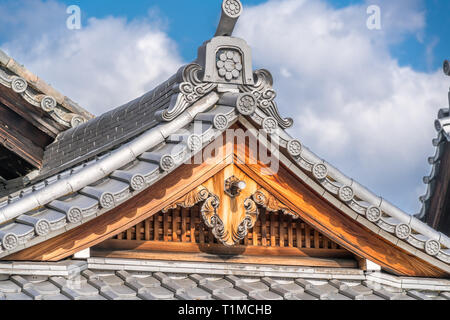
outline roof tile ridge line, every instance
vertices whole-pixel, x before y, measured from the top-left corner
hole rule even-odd
[[[36,192],[32,193],[17,201],[0,209],[0,225],[38,207],[43,206],[56,199],[65,195],[79,191],[84,187],[97,181],[130,162],[135,160],[138,156],[161,143],[171,134],[193,121],[193,115],[208,109],[214,105],[219,99],[219,95],[215,92],[212,92],[194,104],[172,122],[163,123],[156,127],[151,129],[134,140],[124,145],[113,152],[108,156],[91,165],[84,168],[73,175],[65,178]]]
[[[353,180],[347,177],[340,171],[329,164],[332,167],[343,177],[347,179],[351,184],[345,186],[360,186],[361,191],[365,191],[365,194],[371,196],[375,199],[379,199],[379,204],[380,206],[384,200],[384,203],[389,205],[399,211],[407,221],[407,223],[410,228],[420,232],[431,240],[438,241],[448,247],[450,243],[448,238],[446,236],[431,228],[422,222],[405,213],[391,204],[386,200],[380,197],[376,197],[373,193]],[[311,168],[308,169],[299,164],[299,156],[305,162],[319,164],[328,164],[321,159],[318,163],[315,161],[319,158],[306,147],[302,146],[301,151],[295,156],[290,159],[284,158],[299,168],[302,172],[314,170],[315,166],[311,165]],[[278,132],[282,134],[272,135],[272,139],[276,137],[280,139],[279,146],[289,149],[289,145],[293,142],[298,142],[298,140],[292,140],[292,138],[285,130],[281,130]],[[345,206],[359,214],[362,214],[355,210],[352,206],[339,199]],[[305,151],[309,153],[309,158],[305,159],[300,156],[305,155]],[[329,191],[320,181],[314,181]],[[324,180],[322,176],[320,179],[313,177],[317,180]],[[384,213],[389,214],[389,212],[386,212],[386,208],[384,208]],[[374,206],[373,202],[368,204]],[[340,181],[336,180],[338,183],[342,183]],[[361,200],[364,200],[361,195]],[[372,207],[369,205],[368,209]],[[354,193],[356,191],[352,189]],[[328,171],[327,174],[329,176]],[[334,193],[335,197],[336,193]]]
[[[352,179],[348,177],[338,169],[332,165],[324,161],[306,147],[302,145],[301,152],[293,157],[291,154],[293,162],[303,171],[308,171],[301,166],[295,158],[299,158],[313,165],[320,164],[325,164],[327,167],[328,175],[339,183],[352,188],[354,195],[374,206],[376,205],[381,210],[388,215],[395,218],[421,234],[428,237],[431,240],[439,241],[447,247],[450,247],[450,239],[445,235],[435,230],[416,218],[400,209],[386,200],[376,195],[368,189]],[[290,142],[299,141],[294,139],[283,129],[279,128],[284,137],[278,135],[278,137],[285,141],[280,144],[289,150]]]
[[[378,205],[381,210],[392,217],[396,218],[402,222],[412,227],[416,231],[434,240],[439,241],[447,246],[450,246],[450,238],[434,229],[413,216],[400,209],[387,200],[375,195],[372,191],[360,184],[354,180],[349,178],[338,169],[329,163],[326,163],[331,177],[336,179],[339,182],[352,187],[355,195],[373,205]],[[306,147],[305,149],[308,154],[308,159],[312,160],[316,163],[322,163],[321,159]],[[302,156],[304,152],[302,151]]]
[[[26,68],[21,64],[0,49],[0,64],[12,72],[23,78],[33,86],[36,89],[46,95],[54,97],[56,101],[69,111],[75,113],[84,117],[88,120],[95,116],[68,97],[64,95],[54,88],[48,84],[42,79]]]
[[[321,174],[321,171],[315,172],[314,169],[317,164],[313,166],[309,162],[305,167],[305,163],[302,164],[298,157],[294,157],[291,159],[286,158],[288,157],[283,156],[279,160],[289,167],[294,166],[299,166],[298,170],[304,174],[304,171],[309,172],[313,171],[313,178],[308,178],[311,182],[315,183],[319,186],[320,184],[322,188],[325,188],[324,191],[328,191],[332,195],[336,196],[336,192],[331,191],[324,186],[322,182],[324,181],[323,177],[317,178],[318,174]],[[285,131],[281,130],[278,132],[284,134],[284,137],[278,134],[270,136],[273,138],[278,138],[280,139],[278,147],[286,148],[289,152],[289,146],[292,142],[299,143],[298,140],[290,140],[291,138]],[[445,243],[446,239],[442,238],[443,235],[435,230],[431,229],[433,236],[425,243],[424,241],[423,245],[425,246],[432,241],[444,244],[446,246],[448,246],[448,243]],[[340,210],[345,210],[343,211],[349,210],[356,213],[354,219],[360,216],[364,216],[365,215],[353,207],[350,203],[339,199],[342,204],[344,208],[340,207]],[[434,258],[434,254],[430,253],[424,248],[410,242],[409,237],[407,243],[405,242],[406,247],[410,244],[414,245],[412,246],[413,251],[409,251],[410,253],[414,252],[418,249],[421,250],[425,250],[428,256]],[[395,233],[396,237],[391,237],[396,239],[395,242],[388,238],[385,238],[396,245],[399,240],[403,240]],[[435,261],[439,264],[443,263],[445,265],[444,269],[447,267],[448,263],[440,258]],[[244,122],[246,126],[250,126],[250,129],[254,127],[244,118]],[[372,222],[377,229],[383,230],[376,222]],[[298,177],[303,179],[300,174],[296,174]],[[409,226],[412,230],[415,225],[416,224],[412,224],[413,227]],[[374,207],[373,206],[369,206],[367,210]],[[420,251],[417,252],[420,254],[425,254]],[[414,241],[414,236],[412,233],[411,235]],[[318,165],[323,165],[323,161]],[[255,120],[255,119],[252,115],[252,119]],[[312,166],[309,168],[308,168],[310,164]],[[259,134],[258,137],[262,137]],[[366,214],[370,211],[367,211],[366,213]],[[305,160],[302,162],[306,162]],[[401,223],[398,225],[402,225]],[[297,153],[300,154],[300,152]],[[443,254],[441,250],[442,255]]]

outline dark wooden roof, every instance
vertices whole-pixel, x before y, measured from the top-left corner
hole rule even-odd
[[[435,124],[438,135],[433,141],[436,151],[435,155],[429,158],[429,162],[432,166],[431,172],[428,176],[424,177],[424,183],[427,184],[427,193],[420,199],[423,204],[421,212],[416,216],[433,228],[447,235],[450,235],[450,91],[449,93],[449,108],[444,108],[439,111]],[[449,61],[444,61],[444,73],[450,76],[450,70]]]

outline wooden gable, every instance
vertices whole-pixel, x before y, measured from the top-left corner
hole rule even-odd
[[[342,212],[337,201],[315,191],[305,182],[309,179],[291,171],[296,169],[290,168],[281,163],[279,170],[271,175],[264,174],[261,169],[270,170],[268,166],[260,162],[248,144],[228,141],[220,147],[220,152],[212,154],[200,164],[184,164],[160,181],[114,209],[78,227],[47,241],[9,256],[6,260],[59,261],[87,248],[94,248],[94,252],[106,249],[116,251],[110,244],[122,241],[124,236],[131,241],[146,241],[146,230],[150,233],[149,224],[162,218],[162,235],[166,253],[181,245],[173,244],[174,230],[181,227],[181,232],[177,231],[175,237],[183,239],[183,221],[174,228],[169,228],[170,223],[174,223],[167,214],[165,230],[162,211],[172,206],[185,196],[200,186],[204,186],[226,203],[227,199],[223,192],[223,179],[231,173],[245,177],[249,185],[243,196],[248,197],[258,190],[266,190],[281,206],[281,210],[297,215],[300,228],[292,223],[290,228],[287,222],[290,215],[283,215],[281,219],[279,209],[273,214],[260,215],[254,227],[243,240],[252,247],[262,247],[254,250],[280,250],[271,248],[274,242],[276,248],[288,248],[291,242],[299,256],[306,256],[319,259],[321,255],[307,249],[315,249],[315,243],[319,242],[317,249],[330,250],[345,250],[362,259],[368,259],[378,264],[387,270],[399,275],[441,277],[446,276],[446,272],[393,244],[352,218]],[[123,243],[118,246],[127,250],[142,249],[157,251],[162,236],[158,234],[157,245],[139,243],[137,247]],[[283,220],[285,228],[280,229],[266,223],[272,219]],[[300,248],[296,237],[298,230],[306,236],[306,227],[311,228],[310,235],[302,239]],[[344,257],[349,257],[348,253],[328,251],[327,257],[335,258],[342,253]],[[266,220],[265,247],[263,244],[261,221]],[[193,238],[199,242],[201,233],[208,240],[210,231],[196,234]],[[275,241],[272,242],[270,226],[275,228]],[[139,225],[140,240],[132,232]],[[185,230],[184,237],[192,242],[192,238]],[[307,248],[307,238],[312,248]]]
[[[277,264],[288,265],[326,267],[357,267],[357,262],[352,253],[346,250],[303,221],[298,213],[292,212],[245,174],[235,164],[230,164],[198,187],[156,214],[93,248],[92,255],[113,258],[158,259],[239,263]],[[207,196],[220,194],[217,205],[217,215],[224,222],[222,235],[218,236],[204,212],[207,205]],[[246,188],[239,196],[232,198],[224,193],[224,181],[230,177],[234,177],[246,182]],[[256,213],[249,229],[241,230],[241,236],[233,225],[241,225],[249,212],[245,205],[257,198],[251,214]],[[232,241],[232,235],[239,237]]]

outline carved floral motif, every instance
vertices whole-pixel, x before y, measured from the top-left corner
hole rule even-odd
[[[313,175],[316,179],[321,180],[326,178],[328,174],[328,169],[326,165],[321,163],[314,165],[312,171]]]
[[[216,64],[219,76],[229,81],[233,79],[237,79],[241,75],[243,68],[241,55],[238,51],[234,50],[226,49],[228,50],[220,50],[217,54],[217,60],[218,60]]]
[[[239,16],[242,12],[242,6],[240,2],[236,0],[227,0],[223,2],[223,8],[224,10],[227,15],[234,18]]]

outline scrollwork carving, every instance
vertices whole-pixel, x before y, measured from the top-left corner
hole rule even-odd
[[[20,77],[14,76],[13,78],[12,76],[11,86],[12,90],[17,93],[22,93],[26,91],[28,87],[26,80]]]
[[[201,214],[204,222],[207,227],[210,228],[214,236],[223,244],[227,245],[227,241],[229,237],[229,233],[224,224],[222,220],[217,213],[217,210],[220,204],[219,198],[215,195],[210,194],[204,203],[201,208]]]
[[[253,94],[258,101],[258,105],[263,111],[267,116],[272,117],[278,122],[278,125],[284,129],[291,127],[293,124],[293,119],[289,118],[283,118],[280,116],[278,108],[274,100],[276,96],[276,92],[273,88],[273,80],[272,76],[268,70],[262,69],[254,72],[254,78],[256,78],[256,82],[255,85],[241,85],[239,89],[243,92],[248,92]]]
[[[197,64],[193,63],[186,66],[182,72],[183,82],[178,85],[178,95],[171,102],[169,108],[162,111],[158,112],[159,117],[165,122],[171,121],[180,115],[184,110],[210,92],[214,90],[218,85],[214,83],[207,83],[200,80],[200,73],[202,72],[202,68]]]
[[[256,204],[257,204],[263,207],[268,211],[272,212],[276,212],[280,211],[284,214],[289,215],[295,218],[298,218],[298,215],[290,210],[287,206],[284,205],[280,202],[272,195],[264,189],[260,189],[254,193],[252,197]]]
[[[168,206],[161,211],[166,214],[169,210],[177,208],[177,207],[188,208],[192,207],[198,203],[204,201],[208,198],[210,193],[209,192],[205,187],[201,186],[199,186],[194,190],[188,193],[184,196],[172,204]]]
[[[249,230],[253,228],[256,222],[259,215],[258,207],[257,206],[255,202],[255,201],[250,198],[248,198],[244,201],[244,205],[246,212],[245,218],[243,220],[239,225],[237,229],[237,232],[233,234],[233,239],[232,237],[233,242],[237,243],[238,242],[245,238],[248,233]]]

